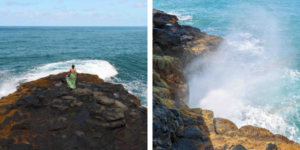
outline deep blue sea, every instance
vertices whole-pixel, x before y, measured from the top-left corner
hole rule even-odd
[[[238,127],[248,124],[269,129],[271,132],[284,135],[291,139],[300,143],[300,10],[300,1],[296,0],[277,1],[271,0],[256,0],[247,2],[243,0],[188,0],[184,1],[180,0],[154,0],[153,7],[178,16],[180,24],[189,25],[200,28],[202,32],[220,36],[227,40],[219,49],[220,53],[208,59],[208,64],[202,69],[189,74],[190,94],[190,106],[213,110],[215,117],[221,117],[229,119],[236,123]],[[185,70],[189,71],[196,66],[204,63],[201,59],[197,59]]]
[[[106,81],[124,85],[125,89],[140,98],[143,106],[147,106],[147,27],[0,27],[0,98],[14,92],[20,83],[35,80],[49,75],[68,71],[73,63],[78,73],[86,73],[95,74]]]

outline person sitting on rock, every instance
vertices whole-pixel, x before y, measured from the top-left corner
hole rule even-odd
[[[76,88],[76,84],[77,74],[76,69],[74,69],[75,67],[73,64],[72,67],[66,76],[66,80],[70,88],[75,89]],[[70,77],[68,77],[69,75],[70,73]]]

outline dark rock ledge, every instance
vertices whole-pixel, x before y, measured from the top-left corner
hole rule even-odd
[[[221,118],[214,118],[213,111],[196,108],[191,109],[187,105],[189,102],[189,91],[188,78],[184,69],[195,57],[205,57],[217,53],[217,49],[223,41],[223,38],[203,33],[201,30],[190,26],[179,25],[177,16],[167,14],[162,11],[157,10],[153,10],[153,77],[153,149],[158,150],[247,150],[300,150],[300,144],[290,140],[284,136],[278,134],[274,134],[263,128],[249,126],[245,126],[238,128],[234,123],[229,120]]]
[[[51,75],[31,82],[23,83],[19,86],[17,91],[5,97],[2,97],[0,101],[0,150],[50,150],[83,149],[94,150],[123,149],[147,149],[147,109],[140,105],[140,100],[135,96],[127,92],[121,84],[114,84],[105,82],[96,75],[84,74],[78,74],[77,87],[74,91],[67,86],[65,79],[66,72],[56,75]]]

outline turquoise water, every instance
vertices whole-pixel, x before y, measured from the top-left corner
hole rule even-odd
[[[0,98],[16,91],[16,86],[20,83],[30,81],[53,74],[68,71],[73,63],[78,72],[85,73],[95,74],[109,82],[123,84],[126,90],[140,98],[142,105],[147,106],[147,27],[0,27]]]
[[[292,0],[282,1],[258,0],[247,2],[240,0],[202,0],[204,1],[192,0],[183,1],[177,0],[155,0],[153,6],[155,8],[178,16],[180,24],[189,25],[200,28],[203,32],[224,37],[227,42],[219,48],[220,53],[208,59],[209,65],[205,67],[201,71],[192,69],[196,66],[204,64],[202,60],[198,59],[191,64],[186,70],[195,72],[189,74],[190,94],[190,105],[212,110],[214,111],[216,117],[221,117],[230,119],[240,127],[248,124],[269,129],[272,133],[282,134],[295,141],[300,142],[300,50],[300,13],[298,10],[300,7],[300,1]]]

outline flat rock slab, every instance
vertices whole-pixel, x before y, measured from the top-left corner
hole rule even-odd
[[[24,99],[25,102],[29,104],[36,103],[40,102],[39,101],[39,99],[34,97],[35,96],[30,95],[28,97],[27,95]]]
[[[94,92],[94,97],[96,98],[97,97],[106,96],[106,94],[102,92]]]
[[[49,126],[48,130],[51,131],[56,131],[64,129],[68,128],[67,127],[67,118],[63,117],[58,117],[53,119],[52,119],[48,122],[50,123]]]
[[[73,101],[70,103],[70,107],[75,108],[82,108],[84,105],[84,103],[80,101]]]
[[[111,125],[107,122],[105,122],[93,119],[87,119],[85,122],[88,127],[95,129],[100,128],[98,127],[109,128],[110,126]]]
[[[186,127],[186,128],[184,132],[184,137],[187,138],[193,139],[200,138],[204,135],[203,134],[199,128],[195,126],[190,126]]]
[[[49,90],[45,92],[47,93],[43,94],[47,97],[52,98],[56,98],[60,96],[60,92],[58,91]]]
[[[88,110],[91,116],[100,116],[102,111],[106,110],[105,109],[105,107],[100,105],[101,104],[95,104],[90,106],[89,105]]]
[[[109,128],[111,129],[118,128],[122,127],[126,125],[125,120],[126,119],[121,119],[123,120],[119,120],[111,122],[110,123],[110,127]]]
[[[72,96],[62,96],[61,99],[66,100],[74,100],[74,97]]]
[[[52,104],[51,106],[52,108],[57,109],[62,113],[63,113],[70,109],[68,106],[61,104]]]
[[[71,94],[79,96],[93,95],[93,91],[89,89],[85,88],[84,89],[80,88],[77,88],[73,90],[72,89]]]
[[[101,115],[105,120],[110,121],[114,121],[122,119],[124,119],[125,115],[124,117],[124,112],[122,108],[109,108],[111,109],[107,109],[102,112]]]
[[[120,108],[124,110],[124,111],[128,111],[128,107],[119,101],[115,100],[115,105],[114,103],[113,107],[118,108]]]
[[[61,99],[56,98],[52,100],[52,103],[59,104],[63,104],[63,100]]]
[[[98,96],[100,97],[96,97],[96,99],[98,103],[103,105],[110,106],[115,104],[115,100],[107,97],[105,96]]]

